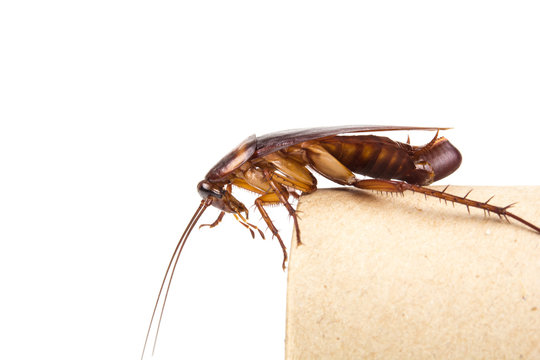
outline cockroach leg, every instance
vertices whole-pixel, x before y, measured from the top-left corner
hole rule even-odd
[[[483,203],[486,204],[494,197],[494,196],[495,195],[492,196],[487,200]]]
[[[249,229],[251,233],[253,238],[254,238],[254,233],[252,229],[253,229],[257,230],[263,240],[265,239],[264,233],[255,225],[248,222],[240,213],[235,213],[237,214],[233,214],[236,219],[237,220],[244,226]]]
[[[341,185],[351,185],[357,181],[357,180],[353,172],[344,165],[337,159],[321,146],[316,144],[309,143],[303,146],[306,152],[306,158],[309,164],[312,168],[323,176]]]
[[[219,224],[222,220],[225,214],[225,212],[223,211],[221,211],[218,216],[216,220],[213,223],[209,224],[201,224],[199,227],[199,229],[203,227],[209,226],[207,227],[213,228]]]
[[[289,194],[297,200],[299,199],[300,195],[294,191],[290,191]]]
[[[536,231],[540,233],[540,228],[518,216],[508,211],[507,210],[514,204],[511,204],[505,207],[500,207],[489,204],[487,202],[480,202],[466,198],[470,191],[463,197],[436,190],[429,188],[398,181],[379,179],[369,179],[367,180],[360,180],[353,184],[356,188],[393,192],[403,192],[407,190],[450,201],[454,203],[458,203],[466,206],[468,210],[471,207],[482,209],[489,213],[491,212],[496,214],[501,218],[505,218],[510,217],[518,221]]]
[[[277,195],[281,204],[283,204],[289,213],[289,214],[293,219],[294,224],[296,233],[297,245],[302,245],[300,234],[300,230],[296,213],[295,209],[291,205],[288,201],[289,192],[284,188],[280,184],[273,180],[273,175],[268,169],[264,169],[264,174],[269,183],[271,187]]]
[[[265,203],[260,197],[255,200],[255,204],[262,216],[268,227],[272,233],[278,240],[283,252],[283,257],[284,255],[282,266],[283,270],[287,269],[285,265],[288,258],[287,251],[286,247],[281,238],[278,231],[275,227],[273,223],[268,214],[264,208],[264,205],[272,202]]]
[[[255,234],[253,230],[245,223],[240,220],[237,215],[238,214],[233,214],[236,220],[243,226],[249,230],[251,235],[253,239],[255,238]]]

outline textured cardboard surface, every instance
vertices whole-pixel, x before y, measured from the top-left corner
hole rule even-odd
[[[407,192],[404,197],[344,189],[324,190],[302,197],[298,207],[301,219],[302,246],[292,245],[288,277],[286,359],[540,359],[540,235],[514,221],[510,225],[496,216],[484,217],[482,210],[471,209],[471,216],[463,205],[440,204],[438,200]],[[469,198],[484,200],[495,194],[490,203],[504,205],[519,201],[513,209],[515,213],[536,224],[540,223],[540,186],[528,187],[475,187]],[[455,186],[447,190],[453,194],[464,195],[469,188]]]

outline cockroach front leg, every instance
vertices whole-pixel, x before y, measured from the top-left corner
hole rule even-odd
[[[252,236],[252,238],[255,238],[255,234],[253,230],[254,229],[258,231],[260,235],[263,240],[265,239],[264,233],[255,225],[248,222],[247,219],[242,216],[241,213],[235,213],[237,214],[233,214],[235,218],[238,222],[249,230]]]
[[[201,224],[199,227],[199,229],[203,227],[209,226],[207,227],[213,228],[219,224],[222,220],[225,214],[225,212],[223,211],[221,211],[218,216],[216,220],[213,223],[209,224]]]

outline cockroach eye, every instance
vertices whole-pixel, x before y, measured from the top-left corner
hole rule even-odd
[[[197,186],[197,189],[201,197],[205,199],[209,197],[207,196],[212,196],[218,198],[222,198],[222,195],[221,188],[205,180],[201,180]]]

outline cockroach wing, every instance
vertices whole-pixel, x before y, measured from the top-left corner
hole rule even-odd
[[[207,174],[205,178],[210,181],[217,181],[223,178],[235,170],[251,158],[256,149],[257,139],[255,135],[251,135],[237,146],[217,163]]]
[[[287,147],[295,145],[306,141],[324,138],[341,134],[361,132],[394,131],[392,130],[443,130],[448,128],[428,127],[392,126],[366,125],[350,125],[346,126],[321,127],[301,129],[297,129],[281,131],[268,134],[258,137],[254,157],[261,157]]]

